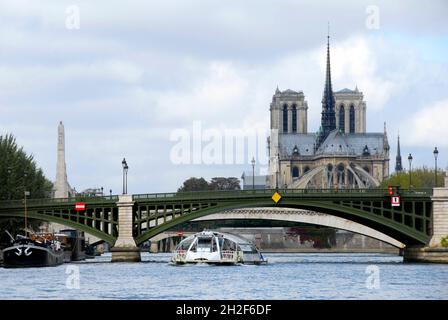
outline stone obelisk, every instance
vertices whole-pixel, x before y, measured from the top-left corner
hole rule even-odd
[[[58,127],[58,134],[57,157],[56,179],[54,187],[55,192],[54,195],[55,198],[67,198],[69,195],[69,187],[67,179],[66,165],[65,160],[65,136],[64,127],[62,121],[61,121]]]

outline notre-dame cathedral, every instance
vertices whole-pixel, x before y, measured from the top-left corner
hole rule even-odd
[[[285,90],[281,91],[277,88],[270,106],[271,135],[268,139],[269,157],[269,173],[268,180],[271,188],[367,188],[379,186],[382,180],[389,176],[389,145],[385,126],[383,133],[366,133],[366,104],[362,94],[357,87],[353,90],[345,89],[333,92],[331,78],[329,37],[328,37],[325,87],[323,92],[321,126],[317,133],[308,133],[307,116],[308,104],[302,91]]]

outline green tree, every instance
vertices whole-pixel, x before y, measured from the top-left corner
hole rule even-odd
[[[216,177],[212,178],[210,182],[206,181],[203,177],[199,178],[192,177],[184,181],[182,186],[178,190],[178,192],[198,191],[217,190],[240,190],[240,182],[238,178],[232,177]]]
[[[435,185],[435,173],[434,169],[428,169],[426,166],[421,168],[417,168],[412,170],[411,175],[411,179],[412,187],[417,188],[433,188]],[[390,185],[396,185],[406,189],[409,188],[410,176],[409,172],[399,172],[393,174],[387,179],[382,182],[381,187],[386,188]],[[444,180],[445,172],[438,170],[437,177],[437,187],[442,187],[444,184]]]
[[[29,192],[28,198],[42,198],[51,197],[51,193],[53,185],[44,175],[42,169],[38,168],[32,155],[28,155],[23,149],[17,145],[15,138],[12,135],[8,134],[4,136],[0,136],[0,200],[18,200],[23,199],[25,190]],[[23,219],[19,218],[4,218],[0,220],[0,233],[4,230],[8,230],[13,234],[17,233],[23,226]],[[32,221],[32,227],[38,226],[40,222]]]
[[[203,178],[197,178],[193,177],[184,181],[182,187],[178,188],[178,192],[201,191],[204,191],[209,190],[209,185],[207,181]]]
[[[216,177],[211,179],[209,186],[211,190],[240,190],[240,181],[238,178],[234,177],[227,177],[229,178],[221,177]]]

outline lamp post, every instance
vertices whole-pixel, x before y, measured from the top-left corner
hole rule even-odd
[[[123,194],[127,194],[127,173],[129,168],[125,159],[125,157],[122,162],[123,174]]]
[[[251,162],[252,166],[252,188],[254,191],[255,187],[254,178],[254,174],[255,162],[256,164],[254,157],[253,158]]]
[[[112,189],[110,189],[109,192],[110,194],[110,198],[112,198]]]
[[[101,189],[101,196],[104,196],[104,191],[103,193],[104,188],[102,186]]]
[[[411,168],[413,158],[411,154],[410,153],[408,157],[409,165],[409,188],[411,188],[412,184],[412,166]]]
[[[438,153],[439,153],[437,148],[436,146],[433,152],[435,161],[435,187],[437,187],[437,165]]]

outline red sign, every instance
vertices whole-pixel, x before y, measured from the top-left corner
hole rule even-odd
[[[393,207],[400,206],[400,196],[395,196],[391,198],[391,204]]]
[[[75,205],[75,210],[78,211],[84,211],[86,207],[86,204],[82,202],[77,202]]]

